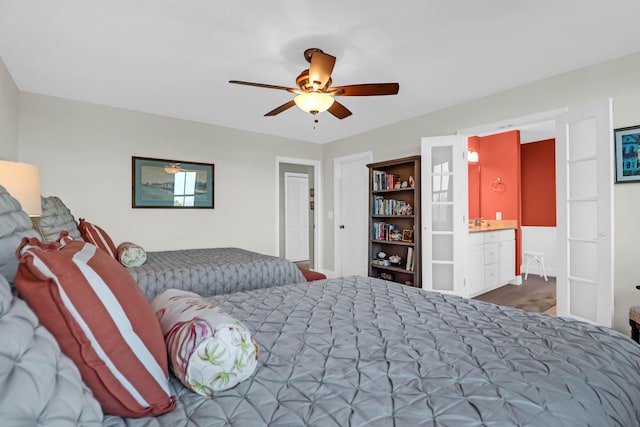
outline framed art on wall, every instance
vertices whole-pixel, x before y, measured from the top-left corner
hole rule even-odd
[[[191,162],[132,156],[132,208],[197,208],[214,209],[214,164],[195,162]]]
[[[629,127],[614,129],[615,160],[616,174],[616,183],[631,182],[636,182],[640,181],[640,164],[638,156],[639,152],[638,150],[640,142],[640,125]]]

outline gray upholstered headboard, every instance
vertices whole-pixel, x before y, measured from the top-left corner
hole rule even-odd
[[[22,211],[20,204],[17,200],[10,195],[4,187],[0,186],[0,273],[12,284],[18,267],[18,260],[16,256],[16,252],[21,242],[24,237],[33,237],[40,238],[38,232],[34,230],[31,220],[26,213]]]
[[[71,238],[78,240],[83,240],[78,229],[78,224],[68,208],[64,204],[61,199],[55,196],[41,197],[42,205],[42,213],[38,220],[39,230],[45,242],[55,242],[62,231],[68,231]]]

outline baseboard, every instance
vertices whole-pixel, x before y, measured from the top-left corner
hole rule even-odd
[[[522,277],[523,276],[519,275],[515,277],[515,278],[508,282],[509,284],[518,285],[522,285],[523,281]]]

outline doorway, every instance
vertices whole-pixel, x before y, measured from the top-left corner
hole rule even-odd
[[[468,136],[470,150],[477,151],[478,147],[483,147],[477,163],[469,163],[470,195],[469,218],[479,218],[486,220],[498,219],[498,213],[505,219],[517,220],[515,279],[495,289],[491,289],[472,298],[508,306],[539,312],[555,313],[557,293],[554,276],[549,281],[539,280],[540,266],[532,263],[528,269],[528,280],[523,281],[525,275],[523,253],[530,251],[544,254],[547,272],[551,277],[556,275],[557,245],[555,196],[556,192],[555,165],[556,117],[565,111],[548,112],[548,118],[538,115],[520,118],[504,123],[463,130],[458,133]],[[531,151],[539,144],[545,148],[535,161],[542,164],[536,168],[537,180],[533,189],[529,184],[527,162]],[[529,198],[536,198],[538,192],[543,192],[548,197],[535,208],[543,211],[552,219],[540,221],[541,213],[527,215],[525,211]],[[497,176],[503,177],[504,187],[512,190],[497,192],[489,183]],[[507,163],[500,155],[501,149],[512,154]],[[519,159],[516,167],[513,162],[514,154]],[[472,206],[471,199],[477,204]],[[486,176],[480,173],[489,172]],[[539,170],[543,166],[548,169]]]
[[[276,227],[275,252],[279,257],[286,258],[293,256],[298,261],[304,262],[304,267],[318,271],[321,267],[321,242],[318,236],[321,235],[321,227],[318,214],[321,208],[321,162],[313,160],[282,157],[276,157]],[[297,231],[290,229],[287,234],[287,207],[298,207],[296,223]],[[294,188],[295,192],[291,194],[291,187],[289,192],[293,199],[288,201],[286,182],[286,175],[293,177],[297,176],[301,178],[306,177],[306,184],[299,180],[295,181]],[[292,238],[296,254],[292,255],[287,253],[287,237]],[[301,239],[295,239],[296,233],[304,232],[299,227],[306,226],[306,236],[297,236]],[[299,259],[301,251],[307,253],[308,261]],[[303,211],[299,210],[304,203]],[[306,246],[306,251],[301,246]],[[289,215],[290,219],[293,211]],[[303,200],[303,191],[305,196]]]
[[[571,317],[605,326],[611,326],[613,314],[613,181],[612,98],[568,110],[545,113],[500,123],[497,130],[511,129],[547,120],[555,120],[557,195],[557,270],[556,291],[558,315]],[[460,135],[468,136],[477,133],[477,129],[459,131]],[[495,129],[496,125],[488,126],[484,130]]]

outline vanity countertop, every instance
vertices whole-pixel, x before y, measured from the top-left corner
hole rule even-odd
[[[517,229],[517,220],[481,220],[478,222],[478,226],[474,226],[474,221],[470,221],[468,231],[471,232],[480,232],[495,231],[509,229]]]

